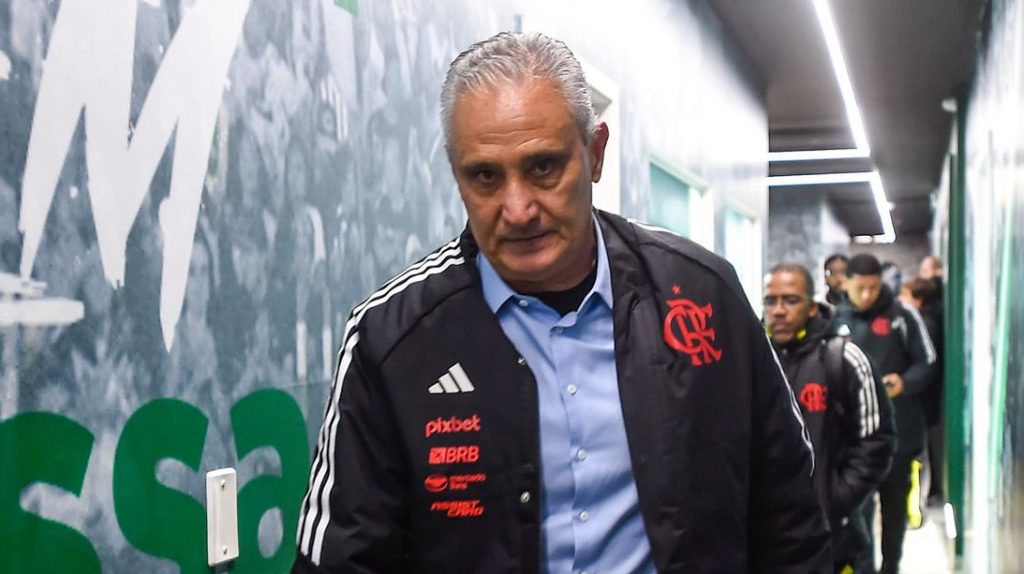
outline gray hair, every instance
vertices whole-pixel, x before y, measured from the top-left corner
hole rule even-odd
[[[442,123],[447,151],[451,155],[452,119],[456,100],[468,91],[482,87],[494,87],[503,82],[513,82],[534,79],[550,79],[558,84],[575,119],[585,144],[592,142],[597,129],[597,119],[593,109],[590,93],[581,65],[568,47],[561,41],[536,32],[524,33],[503,32],[472,45],[451,63],[442,89],[441,100]]]

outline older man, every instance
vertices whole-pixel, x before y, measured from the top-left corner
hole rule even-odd
[[[812,490],[810,449],[793,398],[730,266],[690,242],[592,209],[592,186],[600,177],[609,128],[596,122],[582,68],[565,45],[544,35],[503,33],[472,46],[452,63],[441,95],[449,161],[470,219],[466,232],[385,284],[352,312],[300,520],[295,572],[583,572],[790,573],[827,572],[830,566],[828,535]]]

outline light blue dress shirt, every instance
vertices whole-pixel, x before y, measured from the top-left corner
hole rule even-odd
[[[597,238],[597,273],[595,283],[577,310],[562,316],[535,297],[516,294],[501,278],[481,252],[477,258],[485,300],[498,319],[502,329],[527,362],[536,378],[539,404],[542,478],[542,571],[554,574],[655,573],[649,542],[642,519],[622,414],[614,352],[611,279],[606,249],[599,225],[594,221]]]

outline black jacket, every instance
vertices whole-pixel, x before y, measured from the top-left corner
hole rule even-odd
[[[299,523],[299,552],[293,573],[385,573],[538,572],[541,558],[539,429],[535,379],[484,301],[475,260],[477,249],[469,231],[389,282],[352,312]],[[690,242],[598,211],[611,266],[616,359],[622,408],[641,512],[659,573],[811,573],[831,571],[828,533],[812,492],[810,451],[797,406],[729,264]]]
[[[848,300],[839,309],[835,324],[847,326],[851,339],[869,356],[883,376],[892,373],[900,374],[904,381],[903,393],[892,399],[895,415],[898,453],[915,454],[922,449],[925,426],[922,393],[935,382],[938,367],[936,352],[920,313],[915,309],[898,301],[887,287],[883,287],[878,299],[871,307],[864,311],[859,311]]]
[[[815,452],[815,487],[835,533],[846,541],[847,559],[867,545],[867,529],[861,512],[854,512],[886,476],[890,467],[895,446],[893,407],[869,360],[852,341],[836,341],[828,321],[815,317],[808,322],[805,338],[776,346],[786,375],[800,406]],[[841,551],[840,539],[833,543],[837,556]],[[854,533],[843,532],[851,525]],[[856,541],[846,540],[855,535]]]

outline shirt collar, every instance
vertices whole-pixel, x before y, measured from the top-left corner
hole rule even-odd
[[[501,307],[512,298],[523,297],[511,288],[498,274],[481,250],[477,253],[476,261],[480,274],[484,299],[493,313],[497,314]],[[596,233],[597,253],[597,273],[593,287],[584,299],[584,304],[592,297],[599,297],[610,310],[613,306],[613,301],[610,271],[607,252],[601,227],[595,218],[593,218],[593,227]]]

